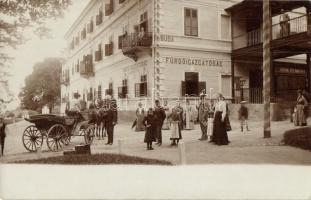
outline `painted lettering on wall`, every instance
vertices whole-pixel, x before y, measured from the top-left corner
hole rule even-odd
[[[201,66],[218,67],[222,67],[223,65],[223,61],[215,59],[211,59],[197,58],[184,58],[168,57],[164,57],[164,60],[166,64],[186,65]]]
[[[160,40],[164,42],[174,42],[174,36],[170,35],[160,35]]]

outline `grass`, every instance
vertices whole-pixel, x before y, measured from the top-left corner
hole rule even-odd
[[[153,159],[149,159],[138,157],[121,155],[111,154],[96,154],[92,155],[70,155],[54,157],[45,158],[32,160],[18,161],[13,163],[24,164],[54,164],[77,165],[102,165],[117,164],[119,165],[124,164],[129,165],[127,164],[146,165],[172,165],[172,163],[165,161]]]
[[[296,147],[301,148],[307,150],[311,150],[311,127],[305,127],[301,128],[287,131],[284,133],[284,137],[283,142],[287,145]]]

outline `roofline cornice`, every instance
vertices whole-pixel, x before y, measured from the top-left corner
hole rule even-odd
[[[66,33],[65,32],[64,38],[67,39],[68,39],[69,36],[74,30],[82,20],[87,14],[92,7],[93,9],[93,7],[97,1],[98,0],[90,0],[90,1],[78,17],[70,27]]]

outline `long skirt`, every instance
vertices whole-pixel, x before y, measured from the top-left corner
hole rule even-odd
[[[171,138],[170,138],[171,140],[178,139],[182,139],[180,124],[178,121],[172,121],[171,126]]]
[[[145,134],[144,142],[147,143],[154,142],[156,141],[155,130],[154,132],[155,128],[156,127],[148,127],[147,129],[146,127]]]
[[[166,117],[163,123],[162,129],[165,130],[169,130],[170,128],[170,122]]]
[[[192,119],[190,112],[186,112],[185,119],[186,126],[185,127],[186,130],[193,130],[194,128],[194,121]]]
[[[137,115],[137,122],[135,131],[137,132],[142,131],[146,130],[145,129],[145,127],[142,122],[144,118],[144,116],[142,113],[141,115]]]
[[[227,145],[229,142],[227,133],[226,128],[226,123],[221,121],[222,116],[222,112],[217,111],[215,115],[213,129],[213,137],[212,142],[213,142],[218,145]]]
[[[306,125],[306,119],[304,110],[304,106],[299,104],[295,107],[297,108],[296,113],[296,119],[295,119],[298,126],[301,126]]]
[[[208,118],[208,123],[207,134],[208,136],[212,136],[213,132],[213,125],[214,121],[213,123],[214,119],[212,118]]]

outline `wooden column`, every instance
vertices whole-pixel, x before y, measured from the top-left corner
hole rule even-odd
[[[311,53],[310,52],[306,54],[307,56],[307,64],[306,68],[307,67],[306,71],[307,75],[308,87],[308,93],[311,94],[311,79],[310,81],[311,73],[311,59],[310,61],[311,57]]]
[[[311,34],[311,2],[308,3],[310,4],[306,7],[307,19],[307,32],[310,36]]]
[[[271,69],[271,54],[270,50],[271,34],[271,15],[270,4],[270,0],[263,0],[263,53],[263,86],[264,108],[264,138],[270,138],[271,136],[271,131],[270,110],[270,101],[271,77],[270,71]]]
[[[231,87],[232,91],[232,103],[236,103],[235,100],[235,72],[234,63],[235,65],[234,61],[235,62],[233,58],[231,60],[231,79],[232,89]]]

